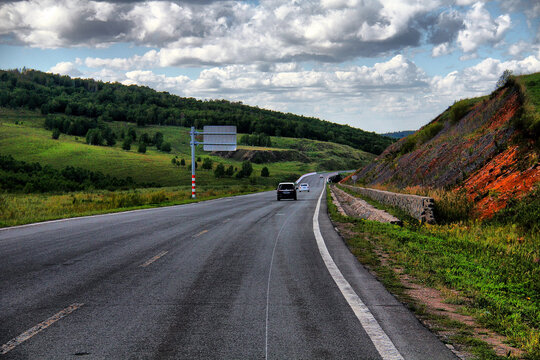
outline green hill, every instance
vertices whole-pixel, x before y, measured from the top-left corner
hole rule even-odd
[[[224,100],[203,101],[192,98],[184,98],[164,92],[159,92],[143,86],[127,86],[117,83],[106,83],[89,79],[78,79],[31,70],[0,70],[0,106],[12,108],[25,108],[31,110],[37,109],[43,114],[64,114],[68,116],[82,116],[95,122],[101,121],[105,123],[116,121],[136,124],[141,127],[151,125],[171,125],[185,127],[193,126],[200,128],[205,125],[236,125],[239,133],[252,134],[258,133],[279,137],[302,138],[339,143],[372,153],[379,154],[395,140],[366,131],[313,118],[252,107]]]
[[[51,131],[44,128],[45,117],[36,111],[0,108],[0,155],[11,155],[18,161],[34,162],[60,169],[71,165],[93,171],[97,171],[122,179],[130,177],[137,183],[154,183],[160,186],[190,185],[191,181],[189,134],[189,129],[185,127],[152,125],[141,128],[125,122],[112,122],[107,124],[115,133],[128,132],[131,128],[136,132],[138,140],[145,133],[151,137],[157,132],[161,132],[165,140],[171,144],[170,153],[157,150],[154,146],[148,146],[145,154],[138,152],[137,143],[133,143],[129,151],[123,150],[121,138],[114,146],[96,146],[87,144],[85,137],[61,134],[58,140],[52,140]],[[263,167],[268,167],[271,175],[270,179],[256,178],[258,182],[272,184],[285,178],[290,179],[305,172],[351,168],[365,165],[373,159],[374,155],[344,145],[305,139],[295,139],[271,137],[273,147],[268,148],[249,146],[239,146],[240,151],[253,153],[284,152],[290,153],[285,159],[281,158],[277,162],[261,157],[260,161],[252,160],[255,174],[259,175]],[[198,146],[197,156],[213,159],[213,169],[220,163],[227,167],[231,165],[239,169],[243,159],[227,158],[203,151]],[[212,171],[201,169],[202,162],[198,162],[197,178],[198,184],[214,185],[217,181]],[[242,183],[236,177],[219,179],[219,185]],[[181,166],[172,164],[173,157],[180,162],[183,158],[187,165]]]

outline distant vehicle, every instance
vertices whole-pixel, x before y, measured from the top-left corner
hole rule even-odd
[[[300,184],[298,190],[299,188],[299,192],[305,191],[309,192],[310,190],[309,184],[305,183],[301,183],[303,184]]]
[[[323,178],[324,177],[321,173],[320,176],[320,178]]]
[[[283,183],[279,183],[277,190],[277,200],[279,201],[282,199],[288,198],[292,199],[297,200],[297,195],[296,190],[295,183],[291,182],[285,182]]]

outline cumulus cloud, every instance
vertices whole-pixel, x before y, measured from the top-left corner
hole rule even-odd
[[[14,39],[20,43],[34,47],[48,48],[78,46],[106,46],[113,43],[126,42],[144,46],[159,47],[160,62],[166,66],[170,65],[233,64],[270,61],[285,62],[303,60],[335,62],[360,56],[376,56],[419,44],[421,40],[421,30],[417,25],[417,20],[440,5],[438,0],[406,1],[372,0],[330,0],[289,2],[285,1],[263,0],[257,4],[238,1],[222,1],[203,4],[196,2],[149,1],[141,2],[102,2],[75,0],[32,0],[0,4],[0,37]]]
[[[81,71],[78,70],[75,65],[71,62],[61,62],[49,69],[49,72],[56,74],[67,75],[74,77],[78,77],[82,75]]]
[[[459,32],[457,39],[458,44],[464,52],[475,52],[481,45],[488,44],[496,44],[500,42],[511,25],[511,17],[507,14],[501,15],[494,20],[481,2],[473,5],[471,10],[467,12],[464,22],[465,28]]]
[[[450,54],[452,51],[451,47],[450,47],[449,43],[443,43],[436,46],[432,49],[432,57],[438,57]]]

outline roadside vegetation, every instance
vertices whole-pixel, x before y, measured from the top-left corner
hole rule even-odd
[[[12,226],[44,221],[65,218],[100,214],[139,209],[185,204],[194,202],[250,193],[272,189],[261,185],[245,185],[198,187],[197,194],[197,199],[191,199],[191,186],[122,190],[114,191],[100,190],[64,193],[27,194],[21,193],[6,193],[0,194],[0,227]]]
[[[108,122],[105,130],[115,141],[107,146],[107,140],[102,138],[100,145],[93,145],[79,128],[89,125],[77,117],[44,116],[37,111],[0,108],[0,195],[3,199],[0,214],[0,226],[5,226],[66,217],[109,212],[122,209],[183,203],[191,197],[191,162],[188,127],[150,125],[142,128],[125,122]],[[197,199],[201,199],[274,189],[279,182],[295,180],[304,173],[345,166],[358,167],[366,164],[373,159],[374,155],[344,145],[305,139],[258,136],[249,136],[251,143],[272,143],[273,148],[240,144],[239,150],[256,154],[268,151],[277,153],[294,152],[296,158],[267,162],[263,156],[249,160],[230,158],[203,151],[201,145],[197,149]],[[55,128],[54,121],[58,121],[62,130],[52,137],[52,131],[46,128],[46,123]],[[159,195],[163,191],[167,196]]]
[[[363,264],[370,267],[387,287],[411,307],[436,332],[444,333],[447,341],[474,354],[479,359],[491,359],[506,358],[504,354],[496,354],[490,345],[479,339],[474,327],[427,311],[425,306],[409,298],[407,287],[402,284],[400,277],[402,273],[422,286],[436,289],[446,296],[445,301],[458,306],[460,313],[474,318],[479,325],[505,337],[510,345],[522,351],[517,357],[527,359],[540,359],[540,233],[537,225],[540,221],[540,214],[538,201],[540,189],[521,201],[512,203],[505,212],[488,221],[456,220],[455,214],[465,214],[470,210],[454,195],[447,195],[447,202],[464,208],[451,211],[442,225],[422,225],[397,211],[373,201],[371,203],[390,212],[402,219],[404,223],[402,227],[346,217],[339,214],[330,197],[328,197],[328,207],[331,218],[337,224],[348,227],[346,241],[351,250]]]

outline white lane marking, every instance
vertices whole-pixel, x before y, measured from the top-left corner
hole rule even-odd
[[[75,303],[64,309],[28,330],[16,337],[9,341],[5,344],[0,347],[0,355],[5,354],[10,351],[23,342],[29,339],[35,335],[42,331],[56,322],[84,305],[83,303]]]
[[[167,251],[162,251],[162,252],[156,255],[148,260],[144,263],[139,266],[141,267],[146,267],[154,262],[169,252]]]
[[[266,310],[265,331],[265,359],[268,359],[268,334],[269,312],[269,302],[270,286],[271,276],[274,258],[275,252],[280,235],[288,221],[292,216],[288,216],[285,220],[276,237],[272,253],[270,267],[268,275],[267,286]]]
[[[317,204],[313,218],[313,230],[321,256],[329,272],[339,289],[350,306],[379,353],[384,360],[403,360],[403,358],[391,340],[381,327],[368,308],[363,302],[345,278],[333,260],[327,248],[321,233],[318,220],[322,196],[325,192],[323,188]]]
[[[193,238],[198,237],[201,235],[202,235],[208,232],[208,230],[203,230],[197,234],[193,235]]]

